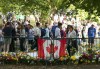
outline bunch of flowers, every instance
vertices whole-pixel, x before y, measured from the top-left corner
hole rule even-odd
[[[74,55],[70,57],[70,60],[71,64],[78,64],[79,59],[79,55]]]
[[[95,63],[100,63],[100,51],[94,51],[91,49],[87,49],[89,50],[85,53],[80,54],[82,55],[76,55],[76,54],[71,56],[67,55],[54,59],[53,57],[50,57],[50,59],[43,59],[39,58],[36,56],[37,57],[32,56],[31,57],[32,53],[22,53],[24,52],[16,53],[0,53],[0,63],[7,64],[25,64],[40,65],[44,65],[49,64],[47,65],[53,64],[53,65],[57,64],[55,65],[66,64],[82,64],[86,63],[84,64]]]
[[[88,55],[90,54],[84,53],[79,57],[79,64],[84,63],[90,63],[90,61],[92,58],[92,56]]]
[[[60,63],[64,64],[68,64],[70,60],[70,56],[69,55],[65,55],[65,56],[59,58]]]
[[[99,63],[100,55],[100,51],[95,51],[90,48],[89,48],[86,53],[84,53],[80,56],[79,60],[79,64],[82,63],[87,63],[85,64],[92,63]]]
[[[8,53],[10,54],[6,53],[1,53],[0,56],[0,60],[2,63],[11,64],[16,64],[18,61],[18,57],[17,59],[16,53]]]
[[[76,52],[76,48],[72,47],[70,50],[71,55],[74,55]]]
[[[95,54],[95,62],[98,63],[100,62],[100,50],[98,51],[96,51]]]
[[[18,63],[25,64],[31,64],[35,59],[26,53],[20,52],[22,53],[17,53]]]

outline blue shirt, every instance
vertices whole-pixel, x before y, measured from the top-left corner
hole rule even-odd
[[[4,34],[4,36],[12,36],[12,31],[13,29],[10,25],[9,27],[5,27],[3,30]]]
[[[96,29],[92,27],[91,26],[88,30],[88,37],[95,37],[96,31]]]

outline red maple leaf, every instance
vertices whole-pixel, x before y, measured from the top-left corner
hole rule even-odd
[[[58,46],[53,46],[51,43],[50,45],[46,47],[47,53],[48,51],[50,55],[50,53],[54,53],[58,50]]]

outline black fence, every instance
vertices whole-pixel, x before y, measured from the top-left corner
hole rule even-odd
[[[30,52],[32,50],[37,50],[34,48],[35,49],[31,49],[31,46],[37,45],[35,44],[39,42],[36,42],[33,38],[33,41],[28,41],[30,40],[26,37],[21,37],[17,36],[15,37],[6,37],[2,38],[2,42],[0,38],[0,40],[1,46],[5,46],[3,45],[8,44],[11,46],[9,47],[15,50],[12,51],[11,49],[11,52],[20,52],[21,51],[26,52]],[[78,51],[79,49],[77,48],[81,47],[86,48],[84,47],[88,48],[92,48],[92,47],[96,49],[100,49],[100,38],[93,38],[95,39],[91,38],[93,39],[86,38],[82,39],[84,38],[40,38],[45,40],[53,40],[52,41],[53,44],[55,39],[56,40],[66,39],[66,49],[70,46],[71,47],[75,47]],[[22,44],[22,47],[23,45],[24,50],[22,50],[20,49]],[[48,43],[48,41],[47,41],[47,45]],[[10,49],[9,50],[10,52]]]

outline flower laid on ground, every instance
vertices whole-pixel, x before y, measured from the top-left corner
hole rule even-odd
[[[72,47],[70,50],[72,56],[73,55],[76,53],[76,48]]]
[[[95,52],[92,48],[88,48],[87,51],[88,54],[94,54]]]
[[[71,60],[75,61],[76,59],[76,57],[75,56],[71,56]]]
[[[50,60],[48,59],[49,60],[37,58],[39,57],[37,55],[36,52],[34,57],[34,53],[30,52],[32,53],[18,52],[20,53],[0,53],[0,63],[7,64],[45,64],[46,63],[53,64],[51,63],[56,64],[80,64],[87,63],[85,64],[96,63],[100,63],[100,51],[93,51],[92,49],[88,49],[88,51],[84,53],[83,53],[80,55],[76,54],[71,56],[67,55],[60,57],[56,59],[55,60],[52,56],[52,59],[50,56]]]
[[[60,57],[60,61],[63,61],[64,59],[64,57]]]

